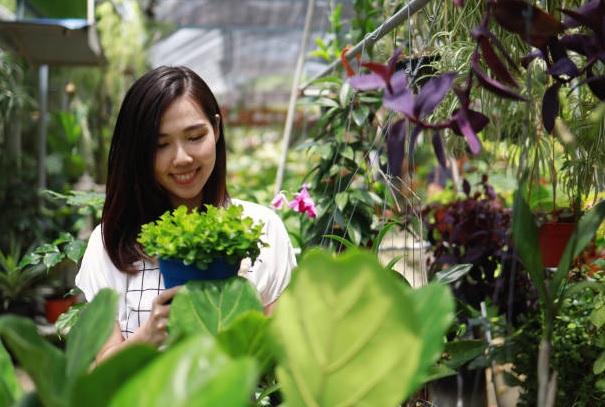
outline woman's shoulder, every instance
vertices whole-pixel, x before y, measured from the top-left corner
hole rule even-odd
[[[93,245],[102,245],[103,240],[102,235],[102,228],[101,224],[97,224],[93,229],[88,239],[88,246]]]

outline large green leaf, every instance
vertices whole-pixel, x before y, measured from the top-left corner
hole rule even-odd
[[[11,406],[15,400],[19,399],[23,393],[21,386],[19,384],[10,356],[0,341],[0,406]]]
[[[311,251],[302,259],[290,285],[282,295],[275,309],[273,328],[278,357],[277,373],[288,407],[368,405],[366,406],[395,406],[411,393],[419,368],[423,345],[411,297],[399,280],[382,268],[375,256],[368,252],[349,251],[338,257],[333,257],[325,251]]]
[[[131,378],[140,373],[142,369],[159,355],[159,351],[153,346],[146,344],[134,344],[114,355],[91,371],[91,373],[80,377],[74,386],[70,405],[75,407],[79,406],[94,407],[103,407],[109,405],[111,399],[124,384]]]
[[[123,386],[109,404],[115,407],[121,406],[128,407],[136,406],[155,407],[185,407],[248,406],[258,379],[257,371],[254,360],[246,358],[232,359],[222,351],[214,338],[205,333],[187,338],[174,347],[168,349]]]
[[[245,279],[238,276],[227,280],[205,281],[191,281],[177,293],[172,303],[168,324],[169,331],[181,334],[190,334],[204,332],[211,333],[214,337],[219,332],[226,328],[241,314],[252,309],[259,312],[264,312],[257,290]]]
[[[34,382],[40,399],[46,407],[66,406],[67,400],[66,373],[66,364],[65,355],[57,348],[39,334],[33,321],[29,319],[12,315],[0,316],[0,336],[7,346],[11,350],[22,367],[27,372]]]
[[[519,190],[515,192],[513,211],[513,238],[514,246],[536,288],[539,297],[543,304],[550,304],[550,297],[545,285],[545,274],[538,241],[538,233],[534,218],[529,206],[523,197]]]
[[[273,350],[271,346],[269,326],[269,318],[260,312],[254,311],[249,311],[242,314],[231,323],[229,327],[223,331],[219,332],[217,339],[221,346],[227,353],[233,357],[242,356],[250,356],[255,358],[259,364],[259,369],[261,374],[267,373],[275,360]]]
[[[118,294],[110,289],[103,289],[98,293],[90,304],[83,310],[75,324],[69,332],[66,349],[67,365],[66,373],[69,380],[88,370],[96,355],[108,338],[115,326],[115,316],[117,311],[118,301]]]
[[[422,351],[420,359],[421,366],[418,372],[414,377],[413,389],[418,388],[426,379],[425,375],[428,370],[440,357],[444,346],[445,334],[452,323],[454,319],[455,302],[450,289],[447,285],[436,283],[432,283],[427,286],[411,291],[416,317],[421,322],[419,326],[419,334],[422,339],[423,343]]]

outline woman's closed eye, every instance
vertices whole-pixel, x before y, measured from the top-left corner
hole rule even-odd
[[[191,141],[197,141],[202,140],[205,136],[207,134],[195,134],[197,135],[190,136],[189,139]]]

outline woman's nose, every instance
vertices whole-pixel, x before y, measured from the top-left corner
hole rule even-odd
[[[192,157],[184,146],[180,144],[176,145],[175,153],[173,161],[174,165],[181,165],[190,163],[193,159]]]

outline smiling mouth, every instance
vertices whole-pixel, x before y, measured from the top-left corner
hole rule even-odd
[[[197,170],[193,170],[185,173],[176,174],[172,174],[172,176],[177,183],[180,184],[187,184],[193,181],[197,172]]]

